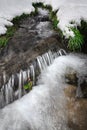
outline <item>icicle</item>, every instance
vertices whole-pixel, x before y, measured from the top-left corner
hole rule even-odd
[[[40,71],[44,70],[42,68],[41,59],[40,61],[41,57],[39,56],[38,55],[37,60],[39,67]]]
[[[43,68],[44,70],[47,66],[46,58],[45,55],[42,55],[42,58]]]
[[[21,98],[22,94],[22,82],[23,74],[22,69],[19,74],[19,93],[18,97]]]
[[[59,52],[59,54],[60,56],[65,55],[67,54],[65,50],[64,49],[60,49]]]
[[[33,86],[35,82],[35,75],[34,66],[32,64],[30,67],[30,71],[33,81]]]
[[[9,91],[7,83],[5,86],[5,91],[6,89],[5,93],[5,97],[7,98],[5,98],[6,102],[7,105],[9,102]]]
[[[23,71],[22,75],[23,73],[23,82],[22,80],[23,84],[24,86],[24,84],[27,80],[27,71]]]
[[[8,87],[9,93],[8,97],[9,103],[13,101],[13,81],[12,83],[13,77],[11,77],[7,85]]]
[[[54,59],[53,60],[53,55],[51,51],[48,52],[49,59],[48,63],[49,61],[49,65],[52,64],[52,63]]]
[[[27,75],[27,80],[30,76],[30,70],[28,68]]]
[[[11,80],[11,85],[13,89],[14,86],[14,75],[12,75]]]
[[[1,89],[1,103],[0,107],[3,107],[5,104],[4,95],[3,86]]]
[[[6,74],[4,70],[3,75],[3,81],[5,85],[6,82]]]

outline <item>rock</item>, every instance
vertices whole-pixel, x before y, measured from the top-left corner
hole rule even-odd
[[[71,68],[67,68],[65,77],[66,83],[74,85],[77,85],[78,80],[76,72]]]
[[[77,72],[76,72],[71,68],[69,68],[65,71],[67,72],[65,76],[65,82],[72,85],[76,85],[76,97],[79,98],[87,98],[87,76],[85,75],[86,76],[82,76],[78,75],[77,77]]]
[[[86,77],[81,77],[81,80],[79,82],[80,87],[84,98],[87,98],[87,77],[85,76]]]
[[[72,85],[68,85],[65,90],[65,92],[64,90],[67,101],[67,108],[66,108],[68,112],[68,125],[70,129],[75,130],[86,130],[87,126],[87,100],[83,98],[76,98],[76,86]]]
[[[66,80],[67,83],[72,84],[77,84],[77,80],[76,73],[72,73],[74,74],[71,73],[70,74],[66,74],[65,76]]]

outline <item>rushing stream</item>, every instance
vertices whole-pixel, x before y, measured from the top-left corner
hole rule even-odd
[[[66,103],[67,102],[67,98],[65,97],[64,90],[66,87],[65,78],[65,74],[69,72],[67,72],[68,69],[66,68],[70,68],[74,70],[75,70],[76,74],[81,76],[83,75],[87,75],[87,58],[83,56],[76,56],[72,54],[70,54],[66,56],[61,56],[55,59],[51,65],[45,69],[46,70],[41,71],[41,75],[40,75],[37,83],[38,85],[34,87],[33,87],[32,91],[24,96],[20,99],[7,106],[0,110],[0,130],[71,130],[68,126],[68,117],[67,115],[68,111]],[[40,56],[38,59],[40,68],[42,68],[41,63]],[[21,74],[23,74],[22,70],[19,75],[20,81],[21,79]],[[20,91],[22,90],[19,87]],[[11,89],[10,93],[12,91]],[[44,63],[46,66],[45,62]],[[33,71],[32,72],[34,75]],[[12,84],[12,79],[11,82]]]

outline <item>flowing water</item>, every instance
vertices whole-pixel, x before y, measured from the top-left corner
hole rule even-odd
[[[50,51],[46,53],[41,56],[38,56],[34,62],[34,63],[31,64],[28,69],[24,71],[22,70],[20,70],[20,72],[16,74],[11,76],[8,82],[6,84],[6,75],[4,71],[3,75],[3,79],[4,83],[2,87],[1,86],[0,99],[0,108],[1,108],[12,102],[17,99],[22,97],[22,96],[26,94],[26,92],[24,88],[24,85],[27,84],[29,78],[31,78],[34,86],[36,82],[36,79],[39,74],[40,73],[51,64],[52,64],[53,60],[57,57],[62,55],[66,55],[66,54],[65,50],[61,49],[60,50],[54,53],[51,51]]]
[[[70,54],[66,56],[61,56],[55,59],[53,62],[53,64],[50,59],[50,62],[47,64],[51,63],[52,63],[49,67],[42,71],[42,69],[43,67],[40,56],[38,59],[39,59],[39,65],[41,70],[41,74],[39,77],[37,86],[33,87],[32,91],[24,96],[20,99],[7,106],[0,110],[0,130],[71,130],[68,126],[68,112],[66,102],[67,104],[67,99],[64,93],[64,89],[66,88],[65,78],[65,74],[69,72],[67,72],[68,69],[66,68],[72,68],[76,72],[78,76],[87,75],[87,58],[83,56],[84,57],[77,56]],[[19,90],[21,91],[20,87],[21,85],[21,79],[23,79],[23,72],[21,71],[19,75],[20,79],[19,86]],[[42,58],[45,65],[46,65],[47,61],[46,64],[43,57]],[[30,70],[29,69],[27,75],[31,74],[30,73]],[[34,73],[32,67],[31,68],[33,75]],[[11,80],[10,82],[12,83],[13,81]],[[46,54],[47,56],[48,58],[48,54]],[[55,56],[56,58],[56,53]],[[35,75],[34,78],[35,80]],[[22,73],[22,77],[21,75]]]

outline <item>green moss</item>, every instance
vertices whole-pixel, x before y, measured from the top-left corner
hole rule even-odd
[[[24,13],[20,16],[15,16],[17,17],[13,18],[12,23],[17,26],[18,24],[19,26],[20,21],[27,18],[28,16],[29,18],[29,14],[26,14]]]
[[[24,86],[25,91],[26,90],[29,89],[29,85],[27,84],[25,85]]]
[[[9,40],[14,34],[16,30],[16,27],[14,26],[10,27],[7,27],[7,31],[5,35],[0,36],[0,46],[1,48],[6,46]]]
[[[54,16],[52,20],[53,28],[56,29],[57,29],[57,24],[58,26],[59,21],[58,21],[56,16]]]
[[[53,12],[51,9],[50,14],[49,16],[51,21],[52,21],[53,27],[55,29],[57,29],[57,26],[59,22],[57,19],[57,18],[56,14],[58,10],[54,11]]]
[[[6,37],[9,38],[13,36],[16,30],[16,27],[14,26],[10,27],[7,27]]]
[[[1,37],[0,38],[0,47],[2,47],[6,46],[7,43],[9,39],[3,36]]]
[[[73,32],[75,36],[73,37],[70,36],[69,39],[68,48],[73,51],[79,50],[80,51],[83,43],[84,41],[84,37],[83,36],[78,29],[74,28],[71,28],[71,29]]]
[[[31,90],[33,85],[32,81],[31,80],[30,82],[24,85],[24,89],[27,90]]]
[[[0,46],[1,48],[6,46],[6,45],[11,37],[13,36],[15,31],[16,31],[16,29],[13,25],[12,27],[7,27],[7,31],[5,35],[0,36]]]

